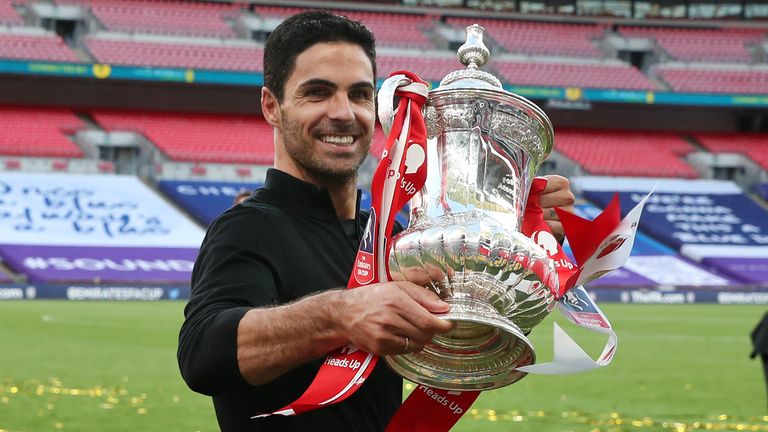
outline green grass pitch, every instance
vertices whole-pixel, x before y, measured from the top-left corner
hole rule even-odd
[[[568,376],[530,376],[509,387],[484,393],[454,431],[641,431],[748,430],[768,431],[765,382],[759,360],[751,361],[749,333],[765,311],[765,306],[680,305],[635,305],[601,304],[619,335],[618,353],[612,365],[596,371]],[[0,432],[73,431],[217,431],[210,399],[188,391],[178,374],[175,358],[176,340],[184,303],[178,302],[125,303],[115,302],[20,301],[0,303]],[[551,360],[552,322],[553,318],[594,356],[601,350],[605,337],[575,328],[554,313],[531,334],[540,361]]]

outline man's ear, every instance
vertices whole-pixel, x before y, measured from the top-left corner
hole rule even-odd
[[[277,128],[281,128],[281,116],[280,105],[275,95],[266,87],[262,87],[261,94],[261,105],[263,116],[270,125]]]

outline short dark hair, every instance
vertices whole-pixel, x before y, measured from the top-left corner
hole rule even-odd
[[[363,50],[371,62],[374,78],[376,77],[376,63],[375,38],[372,32],[360,22],[351,20],[342,16],[337,16],[324,11],[313,10],[299,13],[288,18],[278,25],[266,40],[263,57],[264,73],[264,84],[276,97],[278,102],[282,102],[284,95],[284,86],[295,65],[295,59],[304,51],[317,43],[341,41],[359,45]]]

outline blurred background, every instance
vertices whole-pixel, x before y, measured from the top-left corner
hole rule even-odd
[[[409,69],[436,86],[444,75],[462,67],[455,54],[469,24],[481,23],[493,58],[484,69],[498,76],[507,90],[529,98],[545,110],[555,126],[555,150],[539,172],[568,176],[577,195],[577,212],[592,219],[618,191],[624,213],[655,186],[655,193],[646,205],[633,253],[626,266],[586,286],[613,321],[621,341],[615,365],[586,375],[563,378],[530,377],[517,385],[483,395],[456,430],[768,430],[765,381],[760,356],[750,362],[750,332],[765,313],[768,295],[768,1],[470,1],[350,1],[0,0],[0,301],[0,431],[79,430],[203,430],[216,430],[210,401],[185,389],[175,368],[175,345],[192,266],[207,225],[230,206],[238,192],[259,188],[273,159],[272,131],[260,114],[263,41],[286,16],[310,8],[326,9],[366,23],[377,36],[379,82],[394,70]],[[384,144],[384,134],[378,129],[359,184],[366,190]],[[545,361],[551,353],[550,320],[533,333]],[[598,353],[604,340],[576,331],[587,347]]]

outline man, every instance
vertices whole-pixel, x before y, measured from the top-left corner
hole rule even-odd
[[[326,353],[350,343],[380,356],[420,351],[435,334],[449,331],[452,325],[433,316],[448,311],[449,306],[430,291],[409,282],[380,283],[353,290],[345,290],[367,215],[360,211],[356,182],[358,169],[368,153],[375,119],[375,52],[373,36],[362,24],[321,12],[307,12],[288,18],[269,36],[264,49],[264,84],[261,101],[263,114],[274,129],[275,168],[268,172],[264,187],[217,219],[209,228],[193,272],[191,298],[185,310],[185,321],[180,332],[178,356],[182,376],[193,390],[212,396],[222,431],[265,430],[295,431],[316,430],[363,431],[382,430],[402,402],[402,381],[380,361],[361,389],[344,402],[292,417],[275,416],[256,419],[250,417],[279,409],[298,398],[312,381]],[[545,207],[573,204],[566,180],[558,177],[542,203]]]

